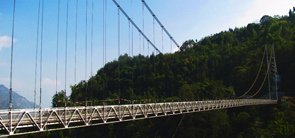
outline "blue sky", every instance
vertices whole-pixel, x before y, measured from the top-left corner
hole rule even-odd
[[[146,0],[146,1],[164,25],[180,45],[187,39],[200,39],[206,36],[231,28],[246,26],[248,23],[257,22],[264,15],[287,15],[289,10],[295,5],[295,0],[194,0]],[[33,102],[34,78],[34,71],[38,9],[38,0],[16,0],[15,37],[14,36],[15,44],[14,59],[13,89]],[[65,81],[64,82],[65,59],[64,55],[65,51],[66,4],[67,0],[61,0],[59,50],[59,58],[58,79],[55,78],[55,60],[57,37],[56,33],[57,27],[57,4],[58,0],[45,0],[44,7],[44,38],[43,42],[44,58],[42,83],[43,91],[42,106],[49,107],[51,104],[51,98],[55,92],[55,82],[57,81],[59,90],[64,89]],[[12,13],[12,0],[0,0],[0,84],[9,85],[9,70],[11,39]],[[93,0],[94,7],[93,12],[93,75],[102,65],[102,0]],[[85,79],[85,53],[85,38],[86,30],[85,23],[86,7],[85,0],[78,0],[79,4],[78,9],[78,32],[77,47],[78,45],[77,78],[78,81]],[[110,61],[117,57],[117,9],[111,0],[108,0],[107,15],[107,60]],[[68,54],[67,87],[68,92],[70,92],[69,86],[75,84],[74,79],[74,58],[75,4],[76,0],[68,0],[69,4]],[[117,0],[127,12],[134,20],[137,25],[142,28],[143,19],[142,14],[142,9],[140,0]],[[128,39],[128,21],[121,15],[121,53],[128,53],[129,42]],[[87,53],[88,51],[87,78],[91,75],[90,63],[91,25],[91,18],[92,12],[91,8],[92,0],[88,0],[88,37],[87,41],[88,45]],[[145,8],[144,13],[145,34],[153,41],[153,20]],[[143,52],[143,46],[138,33],[134,28],[134,53]],[[162,51],[161,30],[157,24],[155,27],[155,45]],[[175,44],[171,50],[169,38],[164,34],[164,47],[163,52],[170,52],[176,49]],[[146,42],[144,53],[148,54]]]

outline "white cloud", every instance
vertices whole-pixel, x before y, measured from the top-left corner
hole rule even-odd
[[[22,81],[15,78],[13,78],[12,83],[13,81],[12,87],[13,85],[13,91],[18,91],[18,92],[23,90],[25,87],[26,86],[25,83],[22,82]],[[6,86],[7,88],[9,87],[10,79],[9,77],[0,77],[0,84],[2,84]]]
[[[6,67],[7,65],[7,63],[2,61],[0,61],[0,67]]]
[[[267,15],[273,16],[276,15],[287,15],[290,8],[291,9],[294,5],[295,7],[295,1],[291,0],[253,0],[253,1],[246,12],[241,17],[237,19],[235,23],[237,27],[246,26],[248,23],[255,22],[259,21],[262,16]]]
[[[0,36],[0,52],[3,48],[7,48],[11,46],[12,39],[10,39],[12,38],[6,35],[2,35],[4,36]],[[14,44],[16,40],[14,38]]]
[[[60,85],[60,81],[58,80],[53,79],[49,78],[44,78],[42,81],[42,82],[44,86],[44,87],[51,88],[55,88],[56,83],[58,84],[56,85]]]
[[[0,77],[0,84],[2,84],[6,86],[7,87],[9,83],[9,78],[5,77]]]
[[[0,67],[8,67],[8,62],[4,59],[0,59]]]
[[[179,51],[179,48],[175,46],[174,48],[173,46],[172,53],[178,52],[176,51]]]

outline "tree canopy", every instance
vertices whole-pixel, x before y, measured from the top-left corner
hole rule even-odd
[[[126,101],[135,101],[146,102],[160,100],[170,101],[183,100],[220,99],[233,98],[242,94],[249,88],[255,77],[263,54],[264,48],[274,46],[275,50],[279,76],[279,92],[287,96],[294,97],[295,85],[295,43],[295,14],[294,9],[289,11],[289,16],[275,17],[267,16],[263,16],[259,23],[251,23],[244,27],[231,29],[204,38],[200,40],[189,40],[183,43],[179,51],[172,54],[162,54],[147,56],[140,55],[133,57],[128,56],[127,54],[120,56],[118,60],[107,63],[104,67],[98,70],[97,74],[88,80],[80,82],[76,85],[72,86],[72,93],[68,99],[73,102],[83,102],[86,98],[95,101],[110,99],[127,99]],[[96,128],[78,130],[73,132],[69,131],[70,135],[80,133],[90,136],[98,135],[108,137],[171,137],[174,135],[177,137],[295,137],[295,112],[294,100],[289,100],[282,103],[277,106],[272,106],[250,107],[234,109],[227,111],[224,110],[185,115],[183,121],[180,123],[182,116],[177,116],[151,120],[104,126]],[[258,97],[264,97],[268,90],[266,84]],[[266,75],[266,70],[262,70],[262,74]],[[254,85],[253,89],[258,89],[258,85]],[[258,78],[258,82],[262,82],[262,78]],[[60,95],[56,95],[55,102]]]

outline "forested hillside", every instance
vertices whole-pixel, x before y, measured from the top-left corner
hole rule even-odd
[[[265,16],[261,18],[260,23],[250,23],[246,27],[231,29],[204,38],[200,40],[189,40],[183,43],[180,51],[173,54],[165,54],[153,55],[146,57],[141,55],[133,57],[126,55],[121,56],[118,61],[114,61],[107,64],[102,69],[98,70],[97,74],[86,82],[80,82],[78,85],[72,86],[72,93],[68,100],[73,104],[82,103],[86,98],[90,101],[96,101],[102,103],[101,100],[124,99],[120,103],[140,102],[189,100],[208,99],[234,98],[242,94],[249,88],[257,73],[263,54],[265,47],[270,48],[274,45],[279,76],[279,92],[291,97],[295,96],[295,13],[291,9],[288,16],[276,17]],[[126,137],[170,137],[174,135],[178,137],[291,137],[295,137],[295,111],[294,100],[291,99],[276,106],[264,106],[243,108],[199,113],[182,116],[169,117],[126,123],[88,128],[84,129],[67,131],[62,134],[76,137],[82,134],[93,136]],[[53,106],[62,106],[62,92],[54,97],[53,102]],[[261,93],[256,97],[264,97],[268,90],[266,84]],[[104,101],[105,104],[117,103],[117,101],[110,102]],[[259,85],[255,85],[253,90],[258,89]],[[266,75],[266,68],[261,73]],[[261,82],[263,78],[260,77],[257,82]]]
[[[280,17],[272,17],[266,16],[262,17],[260,23],[253,23],[249,24],[245,27],[232,29],[210,36],[206,37],[199,41],[193,40],[186,41],[181,47],[181,51],[174,54],[169,54],[146,57],[140,55],[133,57],[126,55],[120,56],[119,61],[114,61],[106,64],[104,68],[100,69],[95,76],[86,83],[82,82],[77,85],[72,87],[73,92],[70,97],[71,101],[84,101],[86,97],[102,100],[109,98],[121,98],[133,100],[140,99],[165,99],[168,97],[176,97],[182,99],[192,99],[215,98],[234,97],[242,94],[251,85],[258,70],[263,54],[264,46],[271,48],[272,44],[275,47],[276,57],[280,79],[279,91],[285,93],[285,95],[294,96],[295,85],[292,84],[295,82],[295,56],[294,52],[295,38],[295,14],[291,10],[290,16]],[[87,94],[84,92],[87,85]]]

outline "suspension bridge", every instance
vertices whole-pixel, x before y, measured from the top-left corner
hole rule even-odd
[[[44,50],[43,52],[44,30],[44,8],[47,4],[42,0],[38,0],[38,15],[36,49],[35,53],[34,98],[35,107],[32,109],[14,109],[12,103],[13,77],[14,39],[11,40],[10,90],[9,109],[0,109],[0,136],[19,135],[49,131],[84,127],[129,121],[183,114],[223,109],[247,106],[252,106],[276,104],[278,100],[277,85],[277,71],[274,48],[265,47],[259,68],[256,76],[252,84],[244,94],[238,97],[230,99],[207,100],[171,102],[148,103],[140,104],[136,103],[128,104],[87,106],[87,96],[85,106],[68,106],[66,101],[64,107],[46,108],[42,107],[42,100],[43,58]],[[151,54],[149,45],[152,47],[152,54],[159,54],[163,53],[164,45],[163,35],[166,35],[172,48],[172,44],[179,48],[179,45],[145,1],[145,0],[138,1],[142,6],[142,24],[141,28],[134,20],[134,17],[126,12],[122,6],[116,0],[112,0],[112,4],[117,11],[117,34],[118,58],[121,54],[122,42],[122,16],[128,23],[128,54],[134,56],[134,30],[138,32],[139,54],[150,56]],[[81,17],[85,22],[85,62],[85,80],[87,80],[88,60],[88,46],[90,46],[90,68],[91,77],[93,74],[93,30],[94,19],[93,21],[94,0],[89,0],[81,1],[75,0],[73,5],[75,10],[74,23],[74,63],[74,83],[77,79],[77,58],[79,52],[77,47],[78,27],[79,20],[78,15],[78,8],[81,3],[85,3],[85,15]],[[69,11],[70,5],[68,0],[65,5],[62,5],[60,0],[57,0],[58,3],[56,41],[56,53],[55,76],[58,81],[59,62],[60,58],[59,51],[60,47],[61,9],[65,7],[66,11],[64,20],[66,24],[65,29],[64,63],[65,67],[64,73],[65,87],[63,90],[67,95],[68,61],[68,51],[69,23]],[[107,6],[108,0],[102,0],[102,29],[102,62],[104,66],[107,61],[107,10]],[[152,18],[152,35],[148,35],[148,31],[145,29],[144,10],[146,9]],[[15,27],[14,29],[16,8],[18,0],[13,0],[13,7],[12,38],[14,38]],[[268,83],[268,93],[262,98],[256,98],[259,93],[263,92],[262,89]],[[155,25],[158,25],[161,31],[159,42],[156,41],[156,36]],[[262,82],[256,91],[253,91],[254,85],[258,83],[258,76],[263,76]],[[266,67],[266,74],[262,73],[264,64]],[[37,88],[38,80],[38,76],[37,72],[39,72],[39,90]],[[39,93],[39,102],[37,106],[37,95]],[[88,29],[90,32],[90,44],[88,43],[89,37]],[[58,85],[56,80],[56,91],[58,92]],[[120,70],[120,64],[117,69]],[[91,13],[89,16],[89,8]],[[162,44],[162,48],[158,47]],[[143,51],[145,47],[147,51]]]

